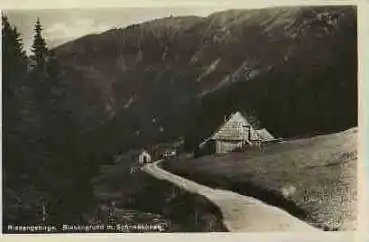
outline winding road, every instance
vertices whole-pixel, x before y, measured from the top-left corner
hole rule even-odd
[[[261,201],[251,197],[240,195],[240,194],[225,190],[215,189],[202,185],[169,172],[156,165],[160,162],[160,160],[155,162],[144,165],[141,169],[145,172],[153,176],[158,179],[168,181],[182,189],[192,193],[196,193],[205,197],[219,208],[222,214],[224,224],[230,232],[269,232],[278,231],[301,232],[323,232],[291,215],[282,209],[266,204]]]

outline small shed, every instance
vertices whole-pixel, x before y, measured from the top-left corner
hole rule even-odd
[[[151,161],[151,156],[146,150],[142,150],[140,154],[138,156],[138,164],[141,165],[145,164],[146,163],[150,163]]]

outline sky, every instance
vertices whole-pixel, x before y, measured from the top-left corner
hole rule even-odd
[[[122,28],[134,23],[138,23],[143,22],[157,18],[172,16],[190,15],[206,16],[214,12],[222,9],[214,7],[208,7],[168,7],[164,8],[160,7],[148,8],[104,8],[88,9],[30,10],[5,10],[3,11],[8,18],[11,24],[17,27],[18,31],[21,33],[25,49],[29,52],[33,39],[35,21],[39,18],[43,27],[43,35],[47,42],[49,49],[71,40],[78,38],[87,34],[103,32],[113,28]]]

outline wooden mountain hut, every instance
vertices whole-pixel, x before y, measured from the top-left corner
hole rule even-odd
[[[227,153],[239,148],[249,145],[253,145],[254,143],[261,142],[262,140],[258,133],[247,120],[240,112],[236,112],[231,115],[229,119],[224,122],[211,136],[203,141],[198,147],[201,154],[223,153]]]

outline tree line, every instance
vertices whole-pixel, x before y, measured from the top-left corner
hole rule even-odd
[[[97,170],[96,159],[89,152],[88,148],[91,144],[89,137],[80,134],[78,127],[72,115],[71,105],[68,101],[68,96],[72,92],[71,88],[63,79],[62,69],[53,51],[48,48],[45,40],[42,35],[42,26],[38,18],[35,24],[34,31],[34,37],[30,55],[27,55],[23,45],[21,36],[17,28],[11,25],[7,17],[2,15],[2,51],[3,69],[2,73],[3,103],[3,226],[9,224],[70,223],[85,222],[84,212],[93,204],[92,188],[90,184],[90,178]]]

